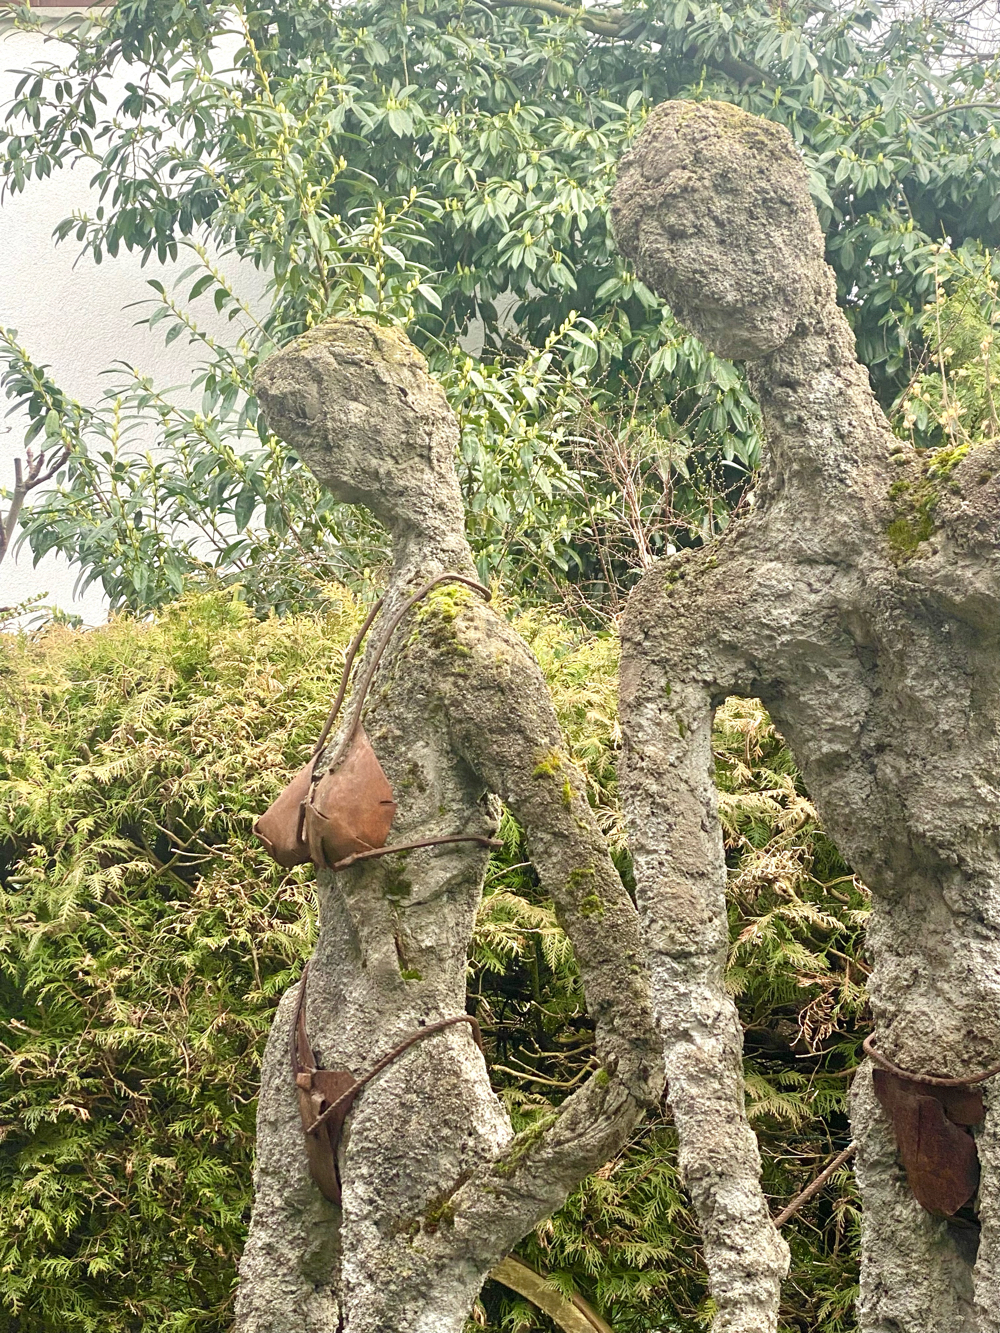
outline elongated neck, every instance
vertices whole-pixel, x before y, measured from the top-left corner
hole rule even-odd
[[[830,291],[829,300],[800,324],[798,330],[776,351],[747,365],[748,379],[763,413],[767,444],[758,496],[762,507],[776,523],[797,534],[801,543],[838,560],[867,542],[868,523],[859,525],[856,516],[885,494],[890,451],[899,447],[871,389],[866,368],[856,361],[853,333]]]
[[[393,533],[393,566],[390,574],[388,592],[391,598],[397,595],[409,595],[416,587],[443,572],[454,572],[474,578],[478,576],[471,549],[463,531],[454,522],[431,525],[421,525],[420,529],[408,527]]]

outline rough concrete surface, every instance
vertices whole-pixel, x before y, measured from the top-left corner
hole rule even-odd
[[[991,1065],[1000,1049],[1000,448],[995,442],[925,458],[891,435],[840,311],[801,161],[787,132],[726,104],[673,102],[658,107],[620,168],[612,219],[621,249],[691,329],[719,354],[743,358],[764,416],[768,447],[756,504],[709,547],[664,561],[646,574],[630,600],[623,629],[622,706],[626,746],[622,773],[654,989],[686,1175],[703,1229],[720,1330],[773,1331],[785,1256],[762,1207],[756,1150],[743,1110],[739,1024],[721,986],[726,933],[722,847],[711,775],[710,727],[714,709],[730,693],[760,697],[787,739],[828,832],[873,892],[871,996],[881,1050],[909,1070],[962,1077]],[[853,1112],[865,1213],[860,1328],[869,1333],[989,1333],[1000,1328],[997,1094],[987,1085],[987,1118],[978,1140],[983,1173],[976,1230],[930,1216],[911,1197],[866,1065],[855,1079]]]

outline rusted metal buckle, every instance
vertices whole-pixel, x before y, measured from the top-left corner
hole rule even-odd
[[[290,1041],[291,1069],[297,1091],[310,1175],[324,1197],[340,1206],[342,1197],[338,1160],[338,1151],[344,1124],[358,1095],[366,1085],[415,1044],[451,1026],[469,1024],[478,1049],[484,1051],[481,1031],[474,1015],[462,1014],[432,1023],[418,1029],[374,1065],[365,1075],[357,1079],[348,1069],[325,1069],[317,1066],[315,1055],[308,1038],[305,1021],[305,1001],[309,966],[307,962],[301,977]]]

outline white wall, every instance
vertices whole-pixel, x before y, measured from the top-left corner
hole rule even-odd
[[[151,332],[134,324],[146,312],[124,310],[126,304],[152,296],[146,280],[158,276],[169,287],[172,275],[190,264],[193,257],[182,251],[178,264],[165,269],[152,261],[141,269],[139,256],[123,253],[96,266],[89,257],[79,258],[79,245],[73,238],[57,246],[51,236],[55,225],[77,209],[94,209],[97,197],[89,188],[90,169],[79,166],[41,181],[32,180],[21,194],[5,197],[0,207],[0,326],[17,329],[19,341],[35,359],[50,366],[52,375],[70,395],[84,402],[95,401],[108,385],[100,373],[117,360],[126,360],[165,386],[186,383],[196,354],[179,339],[163,347],[164,323]],[[82,598],[73,595],[78,573],[62,557],[48,556],[33,570],[31,550],[25,545],[16,557],[10,553],[0,566],[0,606],[11,606],[36,593],[45,593],[51,604],[82,615],[89,625],[106,618],[106,605],[98,587],[92,586]],[[13,33],[0,40],[0,107],[10,102],[21,70],[38,61],[53,61],[56,48],[38,33]],[[13,487],[13,458],[22,451],[24,419],[4,416],[9,405],[0,397],[0,486]],[[241,276],[241,295],[254,296],[262,282],[253,270]]]

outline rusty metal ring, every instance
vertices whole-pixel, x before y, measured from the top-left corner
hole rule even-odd
[[[964,1078],[951,1078],[915,1073],[896,1065],[874,1047],[874,1034],[870,1034],[861,1044],[866,1055],[879,1067],[898,1078],[925,1085],[949,1088],[965,1088],[984,1082],[1000,1074],[1000,1063],[981,1073]]]

